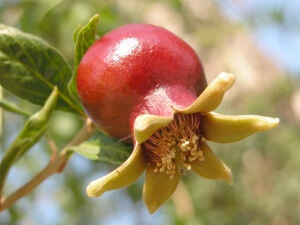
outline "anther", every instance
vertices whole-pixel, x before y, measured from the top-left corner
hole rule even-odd
[[[198,157],[199,156],[203,156],[203,150],[202,152],[201,150],[197,152]]]
[[[187,164],[184,164],[184,165],[187,170],[191,170],[191,165]]]
[[[190,160],[188,161],[193,161],[197,159],[199,157],[197,156],[191,156],[187,158]]]

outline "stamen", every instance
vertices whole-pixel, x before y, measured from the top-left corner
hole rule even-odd
[[[204,160],[204,152],[200,149],[201,143],[206,141],[204,137],[200,133],[200,116],[199,112],[194,114],[175,114],[173,122],[166,127],[162,128],[157,131],[143,144],[146,151],[146,155],[148,160],[156,166],[153,172],[164,172],[168,175],[170,179],[173,179],[176,172],[176,169],[181,175],[185,175],[187,171],[191,170],[191,166],[190,162],[197,160],[202,161]]]

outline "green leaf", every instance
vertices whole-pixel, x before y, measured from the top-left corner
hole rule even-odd
[[[80,26],[79,24],[78,26],[73,33],[73,39],[74,43],[76,43],[79,31],[80,32],[82,28],[81,24]]]
[[[94,44],[96,31],[97,28],[99,15],[97,13],[95,16],[90,19],[88,23],[84,27],[80,26],[75,30],[73,34],[73,38],[75,42],[75,50],[74,69],[72,78],[70,81],[68,85],[69,92],[72,96],[74,99],[78,99],[77,91],[76,86],[76,81],[77,69],[80,62],[83,56],[90,46]]]
[[[120,164],[124,162],[129,156],[132,150],[132,145],[126,144],[122,142],[118,142],[118,141],[110,137],[103,134],[101,134],[94,140],[87,141],[77,146],[72,146],[69,150],[76,152],[85,157],[92,160],[96,160],[103,161],[115,164]]]
[[[18,114],[26,116],[28,116],[29,118],[30,114],[17,106],[3,99],[0,99],[0,107],[6,110],[7,111]]]
[[[63,56],[55,49],[41,39],[32,35],[24,33],[14,28],[0,24],[0,84],[4,87],[20,97],[29,101],[35,104],[43,105],[49,95],[54,87],[57,86],[59,90],[59,98],[57,104],[57,108],[70,111],[75,111],[80,114],[83,114],[79,104],[75,103],[71,98],[68,91],[67,85],[71,77],[72,72],[69,65]]]
[[[87,141],[77,146],[72,146],[70,149],[70,150],[78,153],[86,158],[93,160],[97,160],[99,159],[100,147],[100,140],[90,140],[92,141]]]
[[[16,138],[11,144],[6,151],[4,156],[0,164],[0,197],[2,191],[5,180],[11,166],[34,144],[39,140],[46,130],[48,126],[48,122],[55,107],[58,97],[58,91],[57,87],[55,87],[41,110],[30,117],[26,122],[23,128],[19,134]]]

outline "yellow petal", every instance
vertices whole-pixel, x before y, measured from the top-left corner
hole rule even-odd
[[[142,149],[140,145],[136,145],[136,146],[131,155],[122,165],[107,175],[96,180],[91,182],[88,186],[86,192],[89,197],[97,197],[102,195],[106,191],[117,189],[130,185],[138,179],[146,168],[146,161],[143,154]]]
[[[201,122],[201,127],[203,136],[208,140],[215,142],[222,143],[227,143],[231,142],[238,141],[251,135],[257,132],[268,130],[277,126],[279,122],[279,118],[274,118],[252,115],[240,115],[236,116],[222,115],[214,113],[209,113],[204,115],[203,116]]]
[[[173,121],[173,117],[165,117],[147,114],[144,114],[137,117],[134,124],[134,133],[137,143],[142,143],[149,139],[152,134],[159,129],[166,126]]]
[[[215,80],[207,86],[207,87],[196,100],[194,103],[185,109],[181,110],[176,108],[174,109],[178,112],[190,114],[191,113],[201,112],[204,113],[212,111],[218,107],[221,102],[226,91],[230,89],[231,88],[233,84],[235,79],[233,74],[223,72],[223,73],[219,74]]]
[[[200,147],[203,152],[204,159],[203,161],[197,160],[191,162],[191,167],[194,172],[201,176],[205,178],[212,179],[220,179],[230,184],[233,184],[232,175],[231,170],[214,154],[210,148],[206,143],[202,143]]]
[[[155,167],[151,164],[147,166],[145,184],[144,183],[143,194],[143,199],[148,209],[148,210],[151,214],[155,212],[161,205],[169,199],[174,192],[180,180],[180,174],[176,171],[175,175],[174,175],[173,179],[170,179],[170,175],[168,175],[164,172],[154,172]]]

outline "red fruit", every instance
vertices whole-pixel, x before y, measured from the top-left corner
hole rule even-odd
[[[101,130],[116,138],[124,138],[133,133],[132,129],[136,117],[142,114],[149,114],[163,116],[170,116],[174,114],[172,107],[181,108],[185,108],[194,102],[207,85],[202,66],[198,56],[190,46],[177,36],[163,28],[146,24],[129,24],[116,29],[108,33],[96,42],[85,54],[78,68],[77,81],[77,89],[83,105],[88,115]]]

